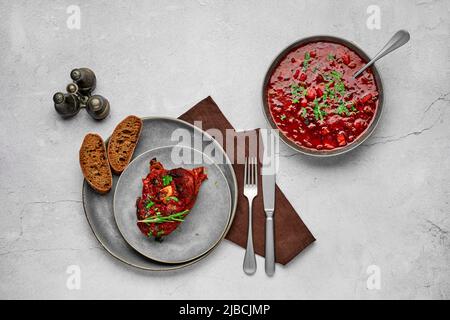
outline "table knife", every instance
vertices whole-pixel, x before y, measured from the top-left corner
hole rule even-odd
[[[276,172],[274,168],[274,164],[275,157],[273,157],[272,160],[264,159],[262,162],[271,163],[273,167],[270,169],[265,168],[262,172],[262,183],[263,195],[264,209],[266,216],[265,239],[265,271],[267,275],[272,276],[275,271],[274,229],[274,218],[275,194]],[[268,143],[266,143],[266,146],[273,141],[271,135],[269,135]]]

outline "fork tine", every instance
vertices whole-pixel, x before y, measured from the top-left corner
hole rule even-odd
[[[258,172],[257,168],[258,170],[257,165],[257,159],[258,158],[254,157],[254,174],[255,172],[254,180],[254,184],[257,185],[257,176]]]
[[[253,172],[252,159],[253,158],[249,157],[249,185],[252,185]]]
[[[247,165],[248,159],[246,156],[245,160],[244,169],[244,185],[247,185],[248,180],[247,179]]]
[[[251,158],[249,158],[248,161],[248,185],[251,185],[252,183],[252,173]]]
[[[255,157],[255,185],[258,186],[258,164],[257,157]]]
[[[255,171],[255,159],[256,158],[252,157],[252,185],[255,185],[256,172]]]
[[[249,156],[248,161],[248,181],[247,179],[248,185],[251,185],[251,159]]]
[[[256,185],[256,159],[257,158],[253,157],[253,184]]]

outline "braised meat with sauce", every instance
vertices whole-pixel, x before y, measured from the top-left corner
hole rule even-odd
[[[204,167],[200,167],[189,170],[181,168],[166,170],[161,163],[154,158],[150,162],[150,172],[143,180],[142,196],[136,200],[137,214],[137,225],[142,233],[149,237],[153,237],[157,240],[161,241],[166,236],[173,232],[184,220],[194,205],[199,190],[202,183],[207,177]]]

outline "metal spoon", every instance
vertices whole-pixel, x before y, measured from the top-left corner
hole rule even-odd
[[[376,61],[391,52],[402,46],[407,43],[410,39],[410,33],[404,30],[399,30],[401,31],[396,32],[392,37],[374,58],[371,60],[362,68],[353,75],[353,79],[355,79],[369,67]]]

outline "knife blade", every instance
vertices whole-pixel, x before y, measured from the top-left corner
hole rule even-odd
[[[275,189],[276,175],[274,174],[263,174],[262,179],[263,196],[264,208],[265,211],[270,213],[273,215],[274,211],[275,199]]]

